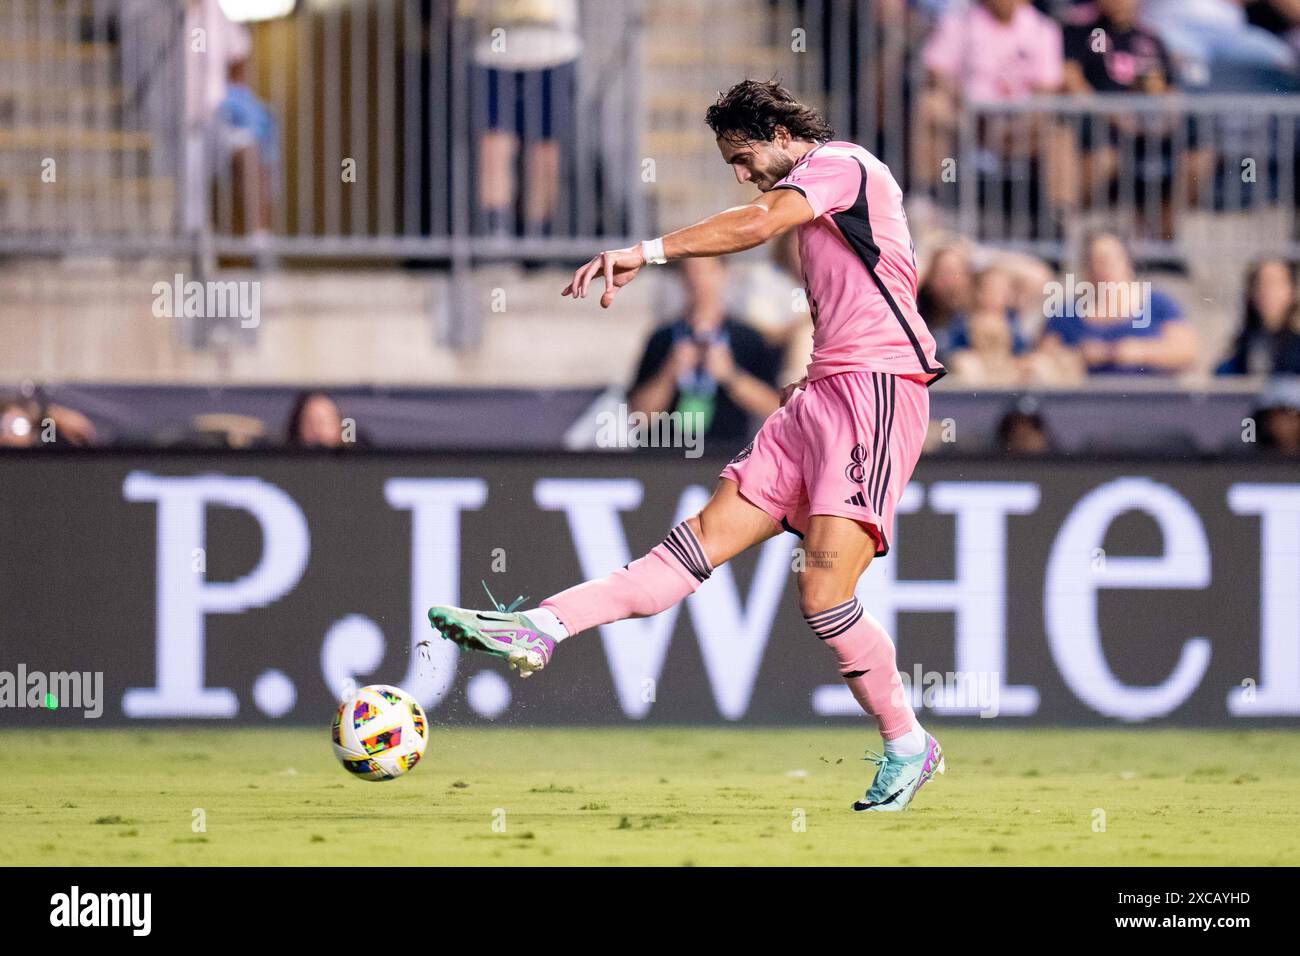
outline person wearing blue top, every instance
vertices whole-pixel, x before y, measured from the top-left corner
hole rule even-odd
[[[1031,368],[1022,358],[1030,348],[1020,328],[1019,318],[1014,307],[1014,279],[1005,268],[990,266],[980,271],[975,279],[970,312],[953,318],[948,328],[948,350],[941,355],[954,375],[971,385],[1010,386],[1025,384],[1029,381]]]
[[[1149,283],[1136,281],[1131,260],[1121,240],[1111,233],[1096,233],[1085,244],[1083,282],[1066,284],[1066,297],[1049,312],[1038,350],[1054,358],[1062,358],[1089,374],[1174,374],[1190,370],[1197,357],[1197,337],[1176,302],[1168,295],[1151,289]]]

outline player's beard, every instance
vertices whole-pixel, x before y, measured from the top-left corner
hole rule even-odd
[[[755,183],[760,192],[767,192],[778,182],[789,174],[794,165],[794,160],[786,155],[781,155],[773,160],[770,166],[762,172],[762,183]]]

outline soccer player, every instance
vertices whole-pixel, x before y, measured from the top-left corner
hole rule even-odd
[[[842,676],[859,704],[878,724],[884,743],[872,784],[853,810],[903,811],[923,784],[945,768],[942,749],[915,719],[897,670],[892,639],[854,596],[857,583],[873,558],[888,553],[895,506],[917,462],[928,422],[928,386],[945,373],[935,357],[935,342],[915,308],[917,271],[900,189],[886,165],[860,146],[832,140],[833,131],[817,111],[798,102],[779,83],[744,80],[725,93],[705,114],[723,159],[741,183],[753,183],[760,193],[752,202],[722,211],[692,226],[629,247],[602,252],[577,270],[561,294],[584,299],[600,277],[603,308],[646,267],[675,259],[726,255],[754,247],[797,227],[807,296],[814,322],[814,349],[805,378],[783,389],[781,406],[767,419],[753,441],[724,467],[716,491],[702,510],[677,526],[649,553],[601,579],[578,584],[521,613],[437,606],[428,611],[431,626],[459,646],[503,657],[525,677],[546,666],[559,642],[601,624],[660,613],[694,592],[722,562],[785,530],[800,534],[807,553],[815,556],[797,576],[801,610],[812,632],[833,652]]]

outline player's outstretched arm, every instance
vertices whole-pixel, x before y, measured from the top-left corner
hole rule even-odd
[[[580,267],[562,293],[576,298],[585,298],[593,279],[603,275],[605,288],[600,300],[601,306],[608,309],[617,290],[632,281],[646,262],[663,262],[673,259],[717,256],[741,251],[757,246],[795,226],[814,219],[813,211],[804,196],[794,189],[778,188],[763,194],[753,202],[725,210],[691,226],[670,233],[658,240],[652,240],[630,247],[602,252]]]

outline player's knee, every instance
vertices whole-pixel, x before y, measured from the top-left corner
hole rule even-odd
[[[810,617],[837,606],[853,597],[853,583],[846,583],[827,569],[806,566],[800,573],[797,580],[801,612],[805,617]]]

